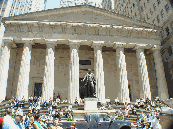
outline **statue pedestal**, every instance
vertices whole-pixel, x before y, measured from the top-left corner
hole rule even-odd
[[[85,98],[84,101],[84,110],[91,110],[89,111],[93,110],[91,111],[95,110],[99,110],[97,108],[97,98],[93,98],[89,97],[91,98]]]

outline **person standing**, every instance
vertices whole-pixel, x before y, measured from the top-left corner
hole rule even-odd
[[[11,109],[7,109],[7,114],[8,115],[4,116],[2,127],[2,129],[18,129],[19,128],[16,124],[16,123],[15,119],[11,117],[12,113]]]
[[[34,118],[35,122],[34,120],[33,126],[34,128],[32,129],[43,129],[40,123],[41,118],[40,114],[36,114]]]
[[[59,92],[57,98],[61,99]]]

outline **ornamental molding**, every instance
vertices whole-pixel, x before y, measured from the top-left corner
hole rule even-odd
[[[124,48],[126,44],[127,43],[119,42],[115,42],[113,46],[114,49],[120,48]]]
[[[156,51],[161,51],[159,50],[163,47],[159,45],[153,45],[151,49],[151,50]]]
[[[88,45],[94,48],[94,47],[99,46],[106,46],[113,47],[115,49],[119,47],[120,48],[129,48],[136,49],[138,46],[138,48],[151,49],[159,49],[160,45],[143,44],[139,43],[141,44],[135,43],[125,43],[124,41],[120,42],[113,42],[97,41],[80,40],[60,39],[56,39],[40,38],[17,38],[9,37],[5,37],[4,36],[3,41],[11,43],[14,47],[14,48],[16,47],[16,43],[31,43],[32,45],[36,43],[45,44],[55,44],[53,45],[59,44],[76,45]]]
[[[93,27],[108,28],[113,28],[117,29],[132,30],[142,31],[153,32],[161,32],[158,30],[143,28],[134,27],[126,26],[121,26],[106,24],[108,25],[102,24],[94,24],[88,23],[72,22],[62,22],[64,21],[56,22],[47,22],[31,21],[7,21],[3,24],[6,26],[7,25],[19,25],[17,24],[22,25],[28,24],[27,25],[43,26],[47,25],[52,26],[62,25],[67,26],[79,26],[83,27],[84,26],[89,27]]]
[[[145,49],[148,44],[136,44],[134,49],[138,50],[139,49]]]
[[[159,35],[160,35],[160,31],[158,30],[149,29],[143,28],[132,27],[122,26],[109,25],[95,24],[84,23],[56,22],[47,22],[29,21],[25,21],[27,22],[21,21],[6,21],[5,24],[5,33],[27,33],[31,32],[32,33],[36,33],[41,34],[41,33],[45,34],[49,34],[51,35],[56,33],[57,34],[62,34],[81,35],[95,35],[113,37],[115,36],[131,38],[135,37],[140,38],[156,39],[159,40],[161,39]],[[93,28],[94,30],[94,31],[92,30]]]

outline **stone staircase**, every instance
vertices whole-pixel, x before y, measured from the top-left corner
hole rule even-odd
[[[124,117],[125,120],[131,121],[135,121],[137,120],[137,116],[141,114],[143,112],[147,114],[151,112],[145,110],[141,108],[137,109],[135,109],[137,114],[138,115],[132,114],[132,111],[129,111],[129,117]],[[7,101],[2,101],[4,102],[0,103],[0,116],[4,116],[5,113],[7,109],[11,107],[11,101],[9,100],[5,100]],[[117,107],[114,103],[112,106],[114,108],[112,109],[116,111],[114,112],[118,112],[118,111],[121,107],[123,114],[125,111],[125,109],[123,104],[117,105]],[[72,110],[84,110],[84,105],[75,105],[77,104],[73,105]],[[28,113],[29,111],[29,103],[27,102],[23,105],[25,105],[24,108],[22,108],[24,114]],[[40,114],[43,114],[48,115],[48,108],[42,108],[42,106],[41,104]],[[57,108],[55,109],[61,109],[59,108],[65,109],[65,107],[67,107],[71,104],[58,104]],[[61,120],[64,121],[65,121],[68,119],[63,115]],[[162,105],[167,105],[163,103],[162,103]],[[15,110],[17,109],[15,106]],[[109,110],[108,111],[109,113]]]
[[[172,108],[173,108],[173,98],[169,98],[171,99],[164,100],[161,102],[168,106]]]

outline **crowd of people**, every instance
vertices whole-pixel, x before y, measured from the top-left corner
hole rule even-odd
[[[12,97],[14,98],[10,100],[10,105],[8,104],[5,105],[11,108],[8,108],[7,113],[2,117],[0,117],[0,120],[3,118],[3,124],[1,123],[0,125],[3,125],[3,129],[27,129],[27,128],[32,129],[39,129],[43,128],[48,129],[46,128],[55,129],[60,129],[60,126],[58,125],[59,121],[61,121],[62,116],[65,116],[67,119],[67,121],[72,121],[72,116],[73,118],[72,111],[72,105],[69,105],[67,109],[67,107],[63,108],[65,109],[61,108],[59,110],[58,105],[60,103],[68,103],[67,97],[66,100],[61,100],[59,93],[58,94],[57,98],[54,97],[52,100],[50,97],[49,101],[47,101],[43,102],[41,98],[41,97],[34,96],[30,96],[27,101],[26,101],[23,96],[20,100],[16,97]],[[39,115],[41,114],[40,111],[41,108],[46,109],[45,111],[47,112],[41,113],[45,115]],[[25,108],[28,108],[28,103],[29,105],[29,110],[30,111],[26,112]],[[70,128],[75,127],[74,124]],[[25,109],[25,113],[24,115],[24,111]],[[47,111],[48,108],[48,113]]]
[[[7,110],[7,114],[5,114],[3,121],[3,129],[5,129],[7,125],[8,126],[13,126],[13,129],[17,128],[21,129],[28,128],[39,129],[44,128],[57,129],[61,128],[59,125],[59,120],[60,122],[63,115],[67,118],[67,121],[73,121],[72,109],[72,105],[69,105],[67,109],[67,107],[57,109],[59,103],[68,103],[68,100],[62,100],[59,94],[56,98],[55,96],[48,101],[42,102],[41,97],[31,96],[29,97],[28,102],[24,101],[24,97],[20,100],[18,100],[15,96],[12,100],[11,104],[11,108]],[[144,101],[144,99],[136,99],[136,103],[135,104],[129,103],[124,103],[124,107],[123,108],[119,108],[119,110],[115,113],[114,120],[125,120],[125,117],[129,117],[129,111],[131,111],[133,115],[137,115],[137,120],[136,120],[138,125],[146,126],[147,121],[150,121],[150,127],[159,126],[158,122],[159,120],[158,116],[161,110],[161,106],[160,105],[161,101],[158,97],[153,101],[149,100],[147,97]],[[109,101],[107,101],[105,105],[101,104],[100,103],[99,110],[113,110],[113,105],[114,104]],[[25,107],[26,103],[30,103],[29,104],[29,112],[25,114],[24,115],[23,110]],[[80,99],[79,103],[78,101],[76,97],[74,104],[84,104],[84,99]],[[42,113],[45,115],[41,115],[40,111],[41,107],[42,109],[47,108],[49,112]],[[120,104],[118,98],[116,98],[114,103],[117,107]],[[145,112],[141,111],[140,115],[135,111],[139,109],[142,109],[147,112]],[[74,124],[71,126],[75,128]],[[0,121],[1,123],[1,118]],[[160,126],[159,129],[161,128]]]
[[[12,109],[7,109],[7,112],[4,117],[0,117],[0,129],[64,129],[60,126],[59,121],[60,121],[59,116],[59,114],[57,117],[57,114],[51,115],[49,114],[48,116],[44,114],[45,115],[38,114],[40,113],[26,114],[24,115],[22,112],[18,111],[15,112],[15,114],[12,114]],[[69,128],[72,129],[76,129],[76,124],[74,123],[73,122]],[[71,120],[69,121],[72,121],[73,120],[69,117]]]
[[[159,115],[161,111],[161,102],[158,96],[157,98],[156,96],[155,100],[152,101],[147,98],[145,100],[141,98],[142,99],[136,99],[135,105],[130,104],[132,103],[124,104],[124,112],[123,112],[121,107],[118,111],[118,112],[115,113],[115,119],[124,120],[124,117],[129,117],[129,112],[130,110],[132,114],[137,116],[136,122],[136,126],[142,126],[142,128],[148,127],[157,129],[161,129],[161,125],[159,123]],[[136,110],[139,109],[141,109],[141,113],[138,114]],[[115,100],[115,104],[117,105],[119,101],[116,98]]]

